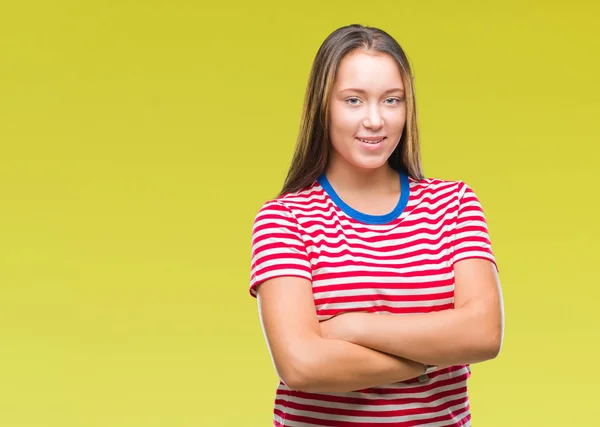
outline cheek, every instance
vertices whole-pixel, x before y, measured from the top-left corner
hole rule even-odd
[[[333,110],[331,113],[331,129],[335,132],[341,134],[347,134],[349,133],[353,135],[356,131],[359,122],[355,116],[352,112],[346,111],[337,111]]]
[[[383,118],[388,127],[397,128],[401,130],[404,126],[406,121],[406,115],[405,111],[396,111],[391,113]]]

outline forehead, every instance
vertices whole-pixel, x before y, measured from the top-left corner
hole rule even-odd
[[[345,87],[368,88],[375,89],[380,86],[385,86],[386,90],[391,84],[403,88],[402,77],[397,62],[388,54],[368,52],[359,50],[350,53],[343,58],[339,66],[334,86],[341,90]]]

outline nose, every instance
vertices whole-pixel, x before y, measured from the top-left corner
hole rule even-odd
[[[367,113],[363,121],[364,127],[371,129],[380,129],[383,125],[383,118],[377,106],[373,104],[367,111]]]

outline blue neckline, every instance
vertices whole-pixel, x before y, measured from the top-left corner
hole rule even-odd
[[[354,209],[348,205],[340,198],[331,185],[324,172],[318,179],[318,182],[336,205],[345,213],[352,218],[367,224],[383,224],[388,223],[399,217],[402,213],[407,205],[409,197],[409,193],[410,189],[408,176],[400,170],[399,172],[401,188],[401,194],[398,203],[392,211],[383,215],[372,215],[361,212]]]

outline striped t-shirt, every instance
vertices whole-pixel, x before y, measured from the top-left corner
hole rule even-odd
[[[311,280],[318,320],[322,321],[340,313],[354,311],[395,314],[423,313],[451,309],[454,304],[454,263],[465,258],[484,258],[496,264],[482,207],[474,191],[463,182],[434,179],[414,180],[401,172],[401,196],[395,209],[387,215],[369,215],[356,211],[342,201],[323,174],[313,185],[298,192],[287,194],[265,203],[256,216],[252,232],[252,250],[250,294],[256,298],[256,287],[267,279],[283,276],[297,276]],[[420,383],[417,379],[346,393],[311,393],[292,390],[280,381],[276,391],[274,413],[274,426],[471,426],[467,382],[470,375],[469,365],[463,365],[440,370],[430,374],[428,380]]]

